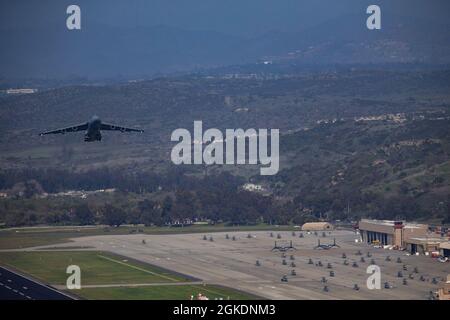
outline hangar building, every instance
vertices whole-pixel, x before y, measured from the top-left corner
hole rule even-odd
[[[446,241],[448,242],[441,242],[439,246],[440,255],[446,257],[450,258],[450,241]],[[449,280],[450,282],[450,279]]]
[[[311,223],[307,223],[303,224],[301,229],[304,231],[324,231],[333,230],[334,228],[332,224],[328,222],[309,222]]]
[[[428,233],[428,225],[407,223],[403,221],[375,220],[363,219],[359,223],[359,228],[362,239],[362,241],[370,244],[377,243],[384,245],[391,245],[399,247],[403,247],[413,238],[425,238]]]

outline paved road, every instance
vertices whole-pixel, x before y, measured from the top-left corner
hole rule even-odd
[[[0,300],[71,300],[72,298],[54,289],[23,276],[2,267],[0,267]]]

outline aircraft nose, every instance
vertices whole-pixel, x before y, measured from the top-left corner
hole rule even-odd
[[[92,122],[97,123],[99,123],[100,122],[100,118],[97,116],[93,116],[92,118]]]

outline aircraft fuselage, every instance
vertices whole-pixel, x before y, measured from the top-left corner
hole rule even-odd
[[[101,141],[102,137],[100,130],[101,126],[101,120],[99,117],[95,116],[88,122],[88,127],[85,134],[84,139],[84,141],[88,142],[97,141]]]

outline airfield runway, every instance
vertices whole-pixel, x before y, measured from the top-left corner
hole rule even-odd
[[[229,232],[227,238],[225,233],[162,235],[122,235],[98,236],[74,238],[71,245],[112,252],[198,278],[209,284],[217,284],[245,291],[270,299],[428,299],[430,291],[436,291],[450,272],[449,263],[440,263],[428,256],[407,256],[405,252],[375,248],[363,243],[354,243],[358,236],[352,231],[339,230],[328,233],[323,237],[321,231],[316,235],[303,232],[304,238],[299,237],[300,232],[274,232],[263,231],[251,232],[251,239],[248,232]],[[373,262],[381,268],[381,289],[369,290],[365,284],[370,275],[366,273],[366,268]],[[286,264],[283,264],[282,252],[272,251],[275,241],[292,240],[295,250],[285,252]],[[340,247],[327,250],[314,250],[320,238],[322,244],[333,243],[334,238]],[[286,274],[288,282],[279,281]],[[389,284],[389,289],[384,288],[385,281]],[[359,291],[353,289],[355,284],[359,286]],[[256,260],[260,261],[260,266],[256,266]],[[330,276],[330,271],[334,271],[334,277]],[[403,278],[398,276],[398,272],[402,272]],[[307,264],[311,258],[314,264]],[[290,275],[294,268],[296,275]],[[328,287],[329,291],[324,291],[324,286]],[[279,233],[282,239],[276,239]],[[321,282],[324,276],[327,282]],[[405,278],[408,284],[402,284]],[[68,245],[61,243],[61,248]],[[360,250],[363,255],[356,255]],[[352,266],[354,261],[359,266]],[[319,260],[323,266],[318,266]],[[389,255],[390,261],[385,260]],[[343,263],[347,259],[348,265]],[[52,248],[59,247],[53,244]],[[361,262],[362,256],[365,261]]]
[[[69,300],[73,299],[65,294],[38,282],[6,269],[4,267],[0,267],[0,300]]]

